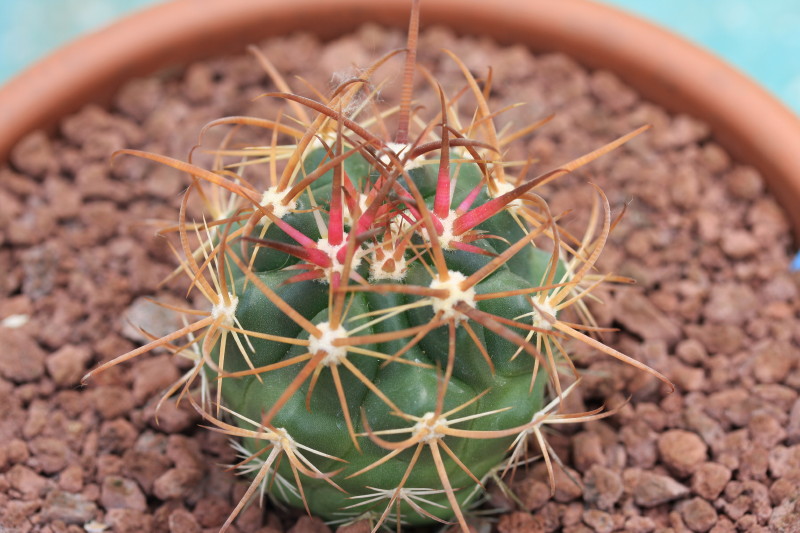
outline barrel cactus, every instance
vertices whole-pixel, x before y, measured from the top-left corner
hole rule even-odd
[[[463,124],[452,99],[433,81],[441,106],[424,122],[411,105],[419,6],[413,2],[408,50],[392,53],[321,101],[292,94],[264,56],[257,54],[283,92],[267,95],[288,101],[294,118],[227,117],[208,124],[210,128],[227,124],[267,129],[267,143],[245,149],[218,148],[220,164],[211,170],[163,156],[129,150],[123,152],[160,162],[192,175],[175,226],[163,230],[179,234],[179,268],[209,303],[204,309],[175,309],[187,316],[186,326],[100,366],[94,373],[158,348],[191,358],[195,364],[167,393],[192,402],[210,427],[238,438],[239,470],[252,476],[251,486],[227,523],[258,493],[334,522],[370,517],[376,528],[382,523],[417,524],[455,519],[466,532],[465,512],[490,477],[500,475],[525,460],[529,440],[536,440],[550,469],[550,457],[540,428],[545,424],[594,419],[604,412],[561,414],[559,404],[579,377],[566,350],[575,339],[664,379],[661,375],[598,341],[593,334],[598,328],[569,321],[588,314],[583,299],[602,283],[620,279],[596,273],[594,267],[612,225],[609,203],[599,189],[589,228],[582,239],[567,234],[536,191],[539,186],[595,159],[642,131],[638,130],[589,154],[531,179],[501,159],[507,139],[496,131],[483,88],[459,59],[451,54],[477,104],[471,123]],[[402,97],[396,109],[362,118],[375,104],[369,78],[391,55],[406,52]],[[391,140],[372,131],[383,118],[395,114],[396,132]],[[252,165],[266,166],[269,183],[258,186],[244,178]],[[191,202],[206,207],[203,217],[190,220],[186,212]],[[562,319],[568,306],[578,311]]]

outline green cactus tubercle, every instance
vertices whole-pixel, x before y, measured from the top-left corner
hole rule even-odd
[[[568,342],[580,341],[665,380],[663,376],[592,338],[593,326],[576,322],[588,314],[583,298],[603,282],[620,279],[595,273],[595,263],[612,225],[609,204],[599,188],[584,238],[562,230],[535,188],[597,158],[643,130],[637,130],[589,154],[530,180],[526,164],[512,177],[513,163],[501,161],[505,138],[496,131],[483,90],[460,59],[450,55],[462,71],[477,108],[469,124],[462,125],[455,104],[439,87],[440,110],[424,123],[405,97],[398,107],[396,143],[375,134],[386,115],[359,121],[376,93],[368,86],[371,75],[392,53],[356,79],[341,85],[324,103],[286,92],[271,95],[288,101],[295,120],[231,117],[210,123],[264,128],[272,132],[264,145],[243,150],[220,146],[212,170],[163,156],[129,150],[124,152],[165,164],[193,176],[175,226],[163,231],[178,233],[180,268],[209,302],[208,309],[182,310],[192,320],[185,327],[96,368],[92,374],[157,348],[190,358],[195,364],[165,395],[191,401],[209,427],[238,439],[239,470],[254,477],[249,489],[225,526],[262,490],[279,503],[302,508],[327,520],[342,522],[368,516],[376,526],[390,521],[411,525],[456,519],[466,532],[465,513],[488,478],[498,478],[526,459],[528,438],[536,440],[550,468],[541,428],[545,424],[594,419],[607,413],[559,413],[559,402],[573,388],[560,386],[565,376],[579,376],[567,355]],[[268,168],[269,185],[260,188],[247,180],[254,165]],[[415,54],[408,54],[404,88],[411,88]],[[416,36],[413,23],[408,48],[414,50]],[[187,215],[199,206],[205,210],[202,217]]]

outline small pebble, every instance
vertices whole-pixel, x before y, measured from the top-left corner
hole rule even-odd
[[[717,513],[712,505],[704,499],[700,498],[692,498],[680,506],[681,514],[683,520],[688,528],[695,532],[704,533],[710,530],[716,523],[718,519]]]
[[[671,430],[662,434],[658,440],[658,446],[660,457],[664,463],[681,477],[685,477],[691,474],[707,457],[707,446],[697,434],[682,430]]]
[[[117,476],[107,476],[103,483],[101,491],[100,503],[106,510],[121,509],[140,511],[145,511],[147,506],[145,497],[136,483],[132,480]]]
[[[634,499],[637,504],[643,507],[649,508],[681,498],[689,494],[689,489],[684,485],[667,476],[646,472],[642,472],[638,478],[634,491]]]
[[[694,492],[700,496],[710,501],[714,501],[721,493],[732,476],[730,469],[718,463],[709,462],[701,465],[696,469],[693,475],[691,485]]]

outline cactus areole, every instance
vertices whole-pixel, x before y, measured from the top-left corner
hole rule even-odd
[[[551,460],[541,429],[543,425],[595,419],[608,412],[561,413],[560,402],[579,381],[566,347],[578,340],[665,380],[661,375],[596,340],[583,299],[603,282],[625,280],[593,269],[612,225],[609,203],[599,188],[586,233],[581,239],[564,232],[535,188],[608,152],[644,128],[539,176],[526,176],[530,165],[503,162],[504,145],[520,135],[496,132],[485,89],[456,56],[448,54],[464,74],[468,95],[477,104],[469,122],[462,122],[452,98],[432,80],[441,105],[424,121],[412,101],[419,5],[413,1],[408,48],[385,57],[321,101],[294,95],[260,51],[253,52],[283,92],[267,95],[287,101],[286,118],[227,117],[210,123],[206,128],[233,125],[261,128],[267,132],[265,144],[243,150],[224,144],[215,149],[218,164],[208,169],[159,155],[129,150],[122,151],[165,164],[192,176],[175,225],[161,232],[177,234],[179,268],[209,303],[204,309],[175,309],[187,316],[185,327],[98,367],[93,373],[158,348],[193,360],[192,368],[166,394],[192,403],[212,429],[234,437],[241,461],[236,468],[253,480],[225,529],[250,499],[265,495],[338,524],[369,517],[373,526],[457,521],[467,531],[467,511],[490,479],[497,480],[527,459],[529,442],[536,442],[551,472]],[[406,53],[401,100],[393,112],[378,112],[370,77],[391,56]],[[249,181],[256,165],[267,169],[267,184]],[[390,118],[397,124],[393,139],[379,133]],[[203,207],[202,218],[186,213]]]

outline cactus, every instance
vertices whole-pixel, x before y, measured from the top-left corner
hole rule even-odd
[[[570,317],[589,317],[583,299],[603,282],[627,280],[593,270],[613,223],[608,202],[599,188],[586,236],[576,239],[560,227],[536,188],[597,158],[641,132],[644,127],[569,163],[529,180],[527,163],[512,175],[513,164],[501,160],[505,145],[519,134],[502,136],[496,132],[483,88],[459,59],[448,53],[461,70],[478,105],[471,123],[461,124],[452,99],[432,81],[441,99],[438,114],[423,123],[412,109],[411,90],[414,71],[419,4],[413,4],[396,135],[390,141],[372,132],[386,114],[359,121],[375,103],[369,77],[394,53],[387,55],[356,79],[345,82],[324,102],[293,94],[265,57],[254,51],[282,91],[268,95],[288,101],[296,120],[229,117],[208,124],[257,127],[270,131],[269,144],[240,151],[223,146],[216,150],[220,163],[211,170],[163,156],[131,150],[121,151],[171,166],[192,176],[174,227],[162,230],[179,235],[179,269],[210,304],[204,309],[174,309],[188,317],[185,327],[99,366],[90,375],[159,347],[191,359],[195,365],[166,393],[190,400],[211,428],[237,438],[238,469],[254,479],[225,527],[257,492],[333,521],[370,517],[377,528],[385,522],[415,524],[456,519],[467,532],[464,510],[475,500],[486,479],[499,476],[524,461],[529,440],[535,438],[551,472],[551,458],[541,430],[543,425],[596,419],[609,412],[559,413],[559,402],[574,389],[578,372],[569,360],[566,341],[580,341],[666,381],[659,373],[597,341],[591,320],[582,325],[563,318],[566,307],[576,310]],[[254,164],[267,165],[270,183],[260,188],[244,179],[245,171]],[[190,221],[187,212],[193,202],[205,207],[203,219]]]

